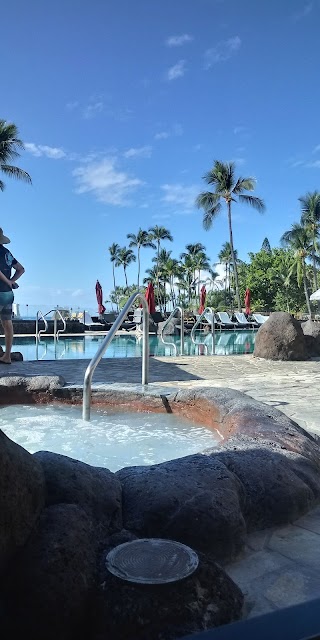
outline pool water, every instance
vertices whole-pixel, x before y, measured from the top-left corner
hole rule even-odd
[[[154,464],[195,453],[207,448],[215,446],[219,440],[218,434],[214,431],[172,414],[110,412],[105,409],[93,410],[91,422],[84,422],[81,417],[81,406],[40,405],[14,405],[0,408],[0,429],[11,439],[32,453],[41,450],[46,450],[78,459],[94,466],[106,467],[112,471],[116,471],[126,466]]]
[[[22,352],[24,360],[32,360],[77,359],[86,358],[90,359],[94,356],[105,336],[84,335],[84,336],[61,337],[56,343],[53,338],[42,338],[36,349],[36,341],[34,337],[25,337],[15,336],[13,350]],[[256,331],[229,331],[215,332],[215,354],[220,355],[246,354],[253,353]],[[125,335],[115,336],[103,357],[114,358],[139,357],[142,351],[142,336]],[[198,333],[196,337],[197,343],[204,342],[204,346],[200,344],[194,344],[189,336],[185,336],[185,355],[212,355],[212,338],[211,334],[205,336]],[[156,336],[149,336],[150,356],[167,356],[174,355],[174,349],[169,345],[164,343]],[[179,354],[180,343],[180,336],[166,336],[166,342],[176,343]],[[3,338],[0,343],[4,344]]]

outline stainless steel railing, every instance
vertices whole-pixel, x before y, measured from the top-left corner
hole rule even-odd
[[[143,308],[143,326],[142,349],[142,385],[147,385],[149,376],[149,314],[147,302],[144,295],[138,291],[131,295],[131,296],[108,332],[97,352],[87,367],[84,378],[83,397],[83,413],[82,411],[83,420],[90,421],[91,399],[91,386],[93,374],[107,348],[118,330],[121,326],[134,302],[139,299]]]
[[[208,349],[207,344],[203,342],[197,342],[195,339],[195,332],[205,318],[211,327],[211,331],[212,343],[211,355],[215,355],[215,322],[214,311],[211,307],[207,307],[200,315],[193,327],[190,335],[192,342],[196,345],[201,345],[205,348],[207,353]]]
[[[177,311],[181,312],[180,313],[181,324],[180,347],[180,355],[184,355],[184,309],[180,306],[176,306],[173,310],[168,318],[163,325],[160,334],[160,338],[163,344],[173,347],[175,355],[177,355],[177,348],[176,344],[172,342],[168,342],[164,340],[164,331],[166,327],[169,323],[171,319],[175,316]]]
[[[45,317],[54,312],[54,320],[53,333],[55,344],[57,339],[58,340],[61,333],[65,332],[67,327],[66,322],[61,313],[58,309],[53,309],[44,314],[43,314],[41,310],[38,310],[36,316],[36,358],[38,361],[38,348],[40,337],[45,334],[48,330],[48,323]],[[57,320],[58,320],[57,316],[59,316],[62,321],[63,325],[63,329],[57,330]],[[43,320],[45,326],[44,329],[39,329],[39,319]]]

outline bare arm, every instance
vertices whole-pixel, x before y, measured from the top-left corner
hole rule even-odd
[[[15,271],[14,275],[11,278],[9,282],[11,285],[17,281],[23,274],[25,271],[24,267],[18,262],[16,262],[16,263],[13,267],[13,268]]]

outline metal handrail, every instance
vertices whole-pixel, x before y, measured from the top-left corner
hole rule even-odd
[[[199,345],[203,345],[207,350],[207,345],[203,342],[195,342],[195,332],[197,328],[202,322],[203,318],[204,318],[208,321],[206,314],[211,313],[211,323],[212,345],[212,355],[216,354],[215,353],[215,325],[214,310],[210,307],[206,307],[197,320],[192,329],[190,334],[191,340],[194,344]]]
[[[67,325],[65,320],[62,315],[59,309],[53,309],[47,312],[48,313],[43,314],[41,310],[38,310],[36,317],[36,337],[40,340],[40,335],[45,334],[48,329],[48,323],[46,317],[52,313],[58,314],[63,323],[63,329],[57,331],[57,319],[55,314],[54,319],[54,337],[59,340],[59,335],[66,330]],[[39,317],[41,317],[45,324],[45,328],[39,330]]]
[[[175,343],[167,342],[165,341],[163,336],[165,328],[169,324],[170,320],[174,317],[177,311],[181,312],[180,313],[181,323],[180,347],[180,355],[184,355],[184,309],[180,306],[176,306],[173,310],[168,318],[164,323],[160,333],[160,338],[163,344],[173,347],[175,355],[177,355],[177,347]]]
[[[144,295],[139,292],[135,292],[131,296],[108,332],[94,357],[93,357],[86,370],[84,378],[83,397],[83,413],[82,411],[83,420],[90,421],[91,397],[91,385],[93,374],[104,353],[118,330],[122,324],[134,302],[139,299],[143,308],[143,334],[142,357],[142,385],[148,385],[149,369],[149,314],[148,305]]]

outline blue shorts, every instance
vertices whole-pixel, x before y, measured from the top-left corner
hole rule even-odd
[[[1,320],[11,320],[12,318],[12,304],[14,300],[14,295],[12,291],[0,291],[0,316]]]

